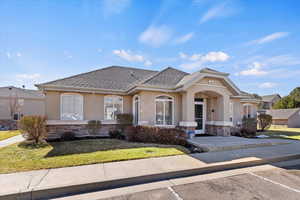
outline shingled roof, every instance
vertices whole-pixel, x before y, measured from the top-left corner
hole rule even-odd
[[[298,111],[300,111],[300,108],[295,108],[297,109],[281,109],[267,110],[266,113],[272,116],[273,119],[288,119]]]
[[[153,76],[149,79],[144,82],[143,81],[143,85],[150,86],[157,86],[163,88],[175,88],[176,85],[184,76],[189,75],[188,73],[175,69],[171,67],[169,67],[165,69],[157,73],[157,74]]]
[[[45,83],[37,85],[38,87],[42,86],[43,87],[50,86],[63,87],[99,89],[125,91],[129,89],[134,85],[141,82],[157,73],[157,71],[148,70],[126,67],[113,66],[105,68],[85,73],[80,74],[73,76]]]
[[[270,95],[260,96],[262,97],[262,101],[266,102],[270,102],[277,96],[281,97],[280,96],[279,94],[274,94]]]
[[[0,87],[0,97],[4,97],[17,96],[19,98],[39,99],[44,99],[45,96],[44,95],[41,91],[36,90],[32,90],[28,89],[20,88],[12,86],[8,86],[4,87]]]

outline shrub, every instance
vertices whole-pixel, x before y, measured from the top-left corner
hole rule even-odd
[[[241,136],[244,137],[254,137],[256,136],[257,128],[257,122],[256,118],[246,118],[244,117],[242,121]]]
[[[24,116],[19,122],[19,128],[23,135],[28,140],[32,140],[34,144],[42,143],[44,142],[47,136],[46,125],[46,118],[42,116]]]
[[[134,127],[130,126],[132,127],[127,127],[125,132],[127,137],[127,140],[134,142],[153,143],[167,144],[174,145],[179,145],[186,146],[187,144],[185,137],[186,135],[184,131],[178,129],[172,128],[162,128],[154,127],[138,126]]]
[[[260,114],[258,117],[258,123],[261,130],[262,131],[264,131],[266,129],[270,128],[270,127],[272,123],[272,116],[267,114]]]
[[[101,128],[101,121],[97,120],[91,120],[89,121],[88,122],[88,126],[87,124],[88,132],[93,135],[94,135],[98,134]]]
[[[74,132],[64,132],[63,134],[62,132],[61,139],[63,141],[71,141],[76,139],[75,134]]]
[[[109,133],[110,137],[113,138],[119,139],[123,139],[126,137],[118,130],[110,130]]]

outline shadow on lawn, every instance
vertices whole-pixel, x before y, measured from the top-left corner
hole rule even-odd
[[[165,145],[155,144],[133,143],[121,140],[113,139],[87,139],[85,140],[66,141],[62,142],[50,142],[45,146],[38,146],[34,147],[26,145],[19,144],[20,147],[28,149],[38,148],[51,147],[51,150],[44,156],[47,157],[53,157],[58,156],[78,154],[87,153],[91,153],[99,151],[104,151],[124,149],[139,148],[150,147],[171,148],[169,147],[175,148],[180,151],[187,153],[184,147]],[[150,152],[148,149],[143,150],[147,153],[151,153],[154,151]]]

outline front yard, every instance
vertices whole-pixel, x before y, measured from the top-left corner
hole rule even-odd
[[[62,142],[52,142],[42,147],[37,148],[19,143],[8,146],[0,149],[0,173],[9,173],[23,171],[63,167],[74,166],[98,163],[136,159],[155,157],[178,155],[188,153],[188,150],[181,146],[137,143],[127,142],[122,140],[110,139],[92,139],[90,140],[81,140]]]
[[[4,140],[9,138],[20,134],[20,131],[16,130],[14,131],[0,131],[0,141]]]
[[[265,135],[269,136],[273,138],[282,138],[291,139],[300,140],[300,128],[272,128],[271,126],[271,128],[263,132],[258,132],[257,135]]]

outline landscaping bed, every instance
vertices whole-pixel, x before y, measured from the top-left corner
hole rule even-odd
[[[0,141],[13,137],[20,134],[20,131],[16,130],[12,131],[0,131]]]
[[[64,167],[110,162],[155,157],[179,155],[189,153],[189,150],[181,146],[175,145],[149,144],[129,142],[123,140],[113,139],[87,139],[85,140],[80,140],[60,142],[52,142],[38,146],[28,145],[24,142],[11,145],[0,149],[0,173],[9,173],[23,171],[43,169]]]

